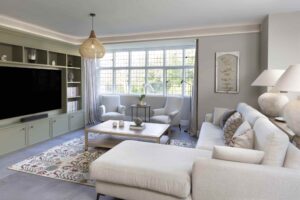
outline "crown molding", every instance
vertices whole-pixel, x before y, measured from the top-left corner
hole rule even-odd
[[[119,35],[105,35],[100,37],[100,40],[105,44],[119,43],[126,42],[148,41],[155,40],[171,39],[186,38],[194,38],[206,36],[226,35],[248,33],[260,32],[260,24],[241,24],[239,25],[215,26],[210,26],[198,28],[188,29],[169,30],[165,31],[149,32],[138,33]],[[7,29],[23,33],[27,33],[33,35],[49,39],[51,39],[67,43],[74,45],[80,45],[85,38],[86,37],[79,37],[61,33],[43,27],[28,23],[9,17],[0,14],[0,26]]]

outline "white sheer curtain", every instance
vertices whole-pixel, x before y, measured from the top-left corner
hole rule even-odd
[[[199,127],[198,126],[199,121],[198,120],[198,57],[199,41],[197,38],[196,43],[195,59],[194,72],[194,79],[192,89],[191,105],[190,128],[190,133],[192,136],[196,136]]]
[[[84,98],[85,122],[87,124],[95,124],[95,123],[100,121],[99,113],[97,107],[98,109],[98,103],[97,98],[98,100],[97,88],[96,69],[99,64],[99,59],[85,59],[83,60],[84,72],[84,76],[83,74],[85,91]]]

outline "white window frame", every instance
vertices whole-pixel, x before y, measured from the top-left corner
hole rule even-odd
[[[191,45],[187,45],[185,46],[170,46],[164,47],[158,48],[160,47],[154,48],[127,48],[108,50],[107,53],[112,53],[113,57],[113,63],[112,67],[103,67],[104,70],[110,69],[113,70],[113,90],[108,94],[117,94],[119,93],[116,93],[116,71],[119,70],[128,70],[128,90],[126,94],[124,93],[119,94],[121,95],[135,95],[137,94],[132,94],[130,93],[131,89],[131,70],[137,69],[141,70],[141,69],[145,70],[145,84],[147,84],[147,78],[148,70],[155,69],[163,70],[163,94],[153,94],[151,93],[147,95],[156,96],[191,96],[185,94],[185,82],[181,85],[182,90],[181,95],[171,95],[167,94],[167,70],[170,69],[182,69],[182,80],[185,80],[185,73],[186,69],[194,69],[194,66],[186,66],[185,63],[185,49],[195,49],[195,46]],[[166,51],[169,50],[174,50],[176,49],[182,49],[183,51],[183,60],[182,65],[178,66],[166,66]],[[149,51],[155,51],[157,50],[162,50],[163,52],[163,66],[149,66],[149,62],[148,59],[149,55]],[[134,51],[145,51],[145,66],[143,67],[135,67],[131,66],[131,52]],[[116,67],[116,53],[119,52],[125,52],[125,51],[129,52],[129,57],[128,66],[124,67]],[[97,75],[98,79],[96,80],[100,83],[101,82],[100,78],[100,74],[101,66],[98,67]],[[147,90],[145,93],[147,94]]]

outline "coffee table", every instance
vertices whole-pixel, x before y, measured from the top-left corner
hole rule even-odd
[[[146,141],[154,142],[159,143],[166,143],[169,141],[169,137],[171,132],[171,128],[169,124],[145,123],[144,122],[145,128],[142,130],[134,130],[130,129],[130,125],[134,123],[132,122],[124,121],[124,127],[119,127],[113,128],[113,124],[114,120],[109,120],[102,123],[85,129],[85,150],[87,151],[89,146],[96,147],[100,147],[111,148],[122,141],[130,139]],[[95,133],[103,135],[96,140],[98,141],[89,141],[88,132]],[[164,136],[167,132],[168,136]],[[164,142],[160,141],[164,138]]]

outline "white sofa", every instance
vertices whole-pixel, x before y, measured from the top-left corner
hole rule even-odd
[[[213,145],[224,145],[222,133],[222,129],[214,125],[210,122],[203,123],[198,142],[197,147],[194,149],[165,145],[132,141],[125,141],[109,151],[92,163],[90,169],[92,178],[96,179],[96,189],[97,193],[130,200],[218,200],[222,199],[229,200],[257,199],[266,200],[279,200],[283,199],[296,200],[300,199],[300,151],[294,146],[288,142],[287,136],[283,133],[266,118],[261,113],[245,104],[239,104],[237,109],[252,126],[255,131],[255,149],[264,151],[265,157],[261,164],[251,164],[214,159],[211,158]],[[280,144],[273,143],[275,148],[269,143],[271,137],[276,135]]]

